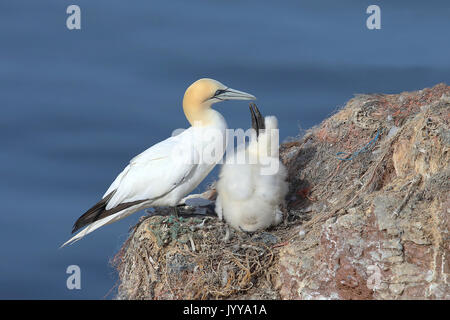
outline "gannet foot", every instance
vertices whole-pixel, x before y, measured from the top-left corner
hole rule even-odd
[[[175,206],[173,207],[172,208],[173,214],[177,219],[179,216],[178,210],[176,206]]]

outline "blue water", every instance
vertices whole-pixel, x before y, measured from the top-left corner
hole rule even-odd
[[[73,222],[102,196],[107,187],[132,157],[158,141],[170,135],[173,129],[186,127],[187,123],[181,110],[181,101],[185,88],[199,77],[212,77],[234,88],[250,92],[258,97],[258,105],[264,113],[279,117],[282,139],[297,135],[299,131],[317,124],[357,93],[392,93],[432,86],[440,82],[450,83],[450,7],[447,1],[286,1],[228,1],[173,0],[169,1],[45,0],[36,1],[2,0],[0,4],[0,193],[1,197],[0,234],[0,298],[56,299],[103,299],[113,287],[118,278],[108,263],[127,237],[127,230],[139,219],[140,213],[97,231],[72,246],[59,250],[59,245],[69,238]],[[247,103],[233,101],[217,105],[231,128],[248,128],[250,121]],[[82,12],[82,30],[69,32],[66,27],[66,7],[71,4],[80,5]],[[368,30],[365,23],[367,6],[375,3],[381,6],[382,30]],[[81,290],[68,290],[66,268],[73,263],[81,268]],[[216,169],[204,182],[211,182],[217,174]]]

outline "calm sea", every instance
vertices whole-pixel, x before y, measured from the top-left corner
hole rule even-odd
[[[195,0],[147,1],[77,0],[41,1],[1,0],[0,5],[0,193],[1,197],[0,232],[0,298],[110,299],[113,295],[117,277],[109,262],[126,238],[128,230],[142,213],[101,229],[72,246],[59,250],[59,246],[69,237],[73,221],[101,197],[111,182],[133,156],[170,135],[174,129],[188,126],[180,107],[184,90],[192,82],[201,77],[212,77],[232,87],[255,94],[262,113],[277,115],[283,140],[320,122],[357,93],[392,93],[432,86],[440,82],[450,83],[450,7],[447,1],[283,1],[218,1]],[[248,128],[250,121],[247,102],[233,101],[217,105],[231,128]],[[81,7],[81,30],[69,31],[66,27],[66,9],[72,3]],[[375,2],[381,9],[381,30],[368,30],[366,8]],[[81,290],[68,290],[66,268],[73,264],[81,267]],[[197,190],[216,178],[217,168]]]

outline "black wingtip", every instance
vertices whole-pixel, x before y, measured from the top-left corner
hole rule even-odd
[[[126,209],[142,203],[148,200],[138,200],[130,202],[121,203],[113,208],[106,210],[106,207],[109,201],[112,197],[116,191],[113,191],[97,203],[80,217],[76,221],[72,229],[72,234],[84,227],[94,222],[119,212]]]
[[[95,221],[105,209],[106,207],[106,203],[105,199],[103,199],[100,201],[78,218],[74,224],[72,230],[72,234],[73,234],[80,229],[89,224]]]
[[[97,220],[106,209],[106,206],[108,202],[112,197],[114,195],[115,191],[113,191],[106,196],[98,202],[77,219],[73,226],[72,230],[72,234],[74,233],[85,226]]]

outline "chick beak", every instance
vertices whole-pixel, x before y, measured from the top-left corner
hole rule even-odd
[[[265,129],[265,124],[264,119],[261,114],[259,110],[256,105],[257,104],[251,103],[249,107],[250,109],[252,120],[252,127],[256,132],[257,138],[259,135],[259,131]]]

